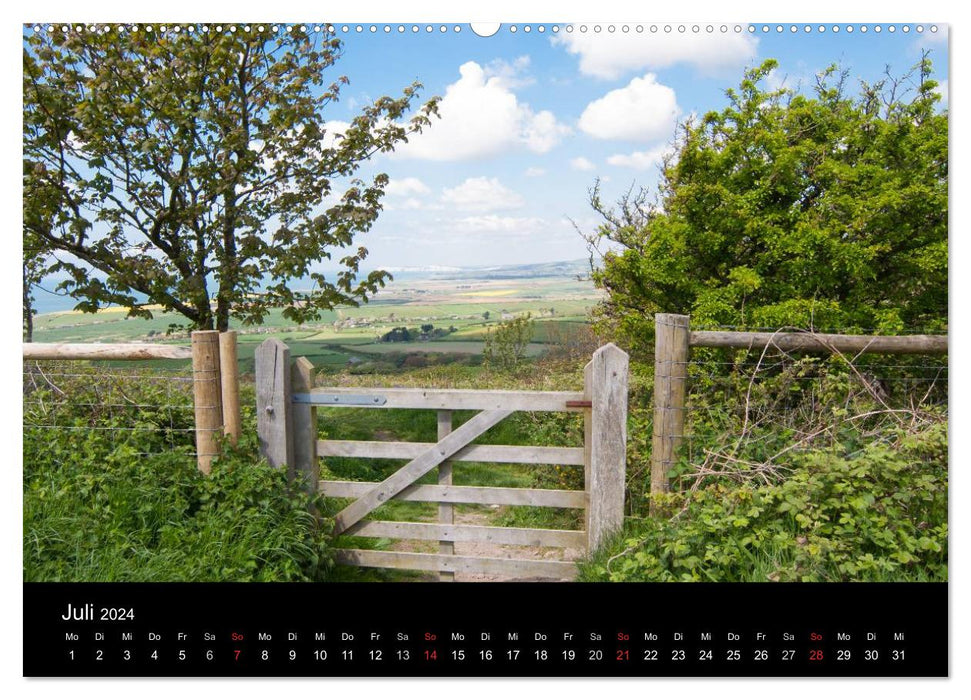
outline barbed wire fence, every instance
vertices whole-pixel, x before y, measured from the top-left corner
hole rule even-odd
[[[41,430],[54,435],[75,432],[81,440],[85,434],[108,434],[120,444],[130,443],[142,455],[170,454],[174,452],[195,457],[200,471],[208,475],[212,461],[220,452],[224,438],[231,446],[238,443],[241,428],[237,336],[235,331],[193,331],[190,347],[167,344],[120,343],[64,344],[27,343],[23,347],[23,429],[33,437]]]

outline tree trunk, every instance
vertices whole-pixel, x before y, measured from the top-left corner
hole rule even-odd
[[[230,193],[225,196],[223,229],[222,233],[223,241],[222,259],[220,261],[220,273],[219,288],[217,294],[216,329],[222,332],[229,330],[229,319],[231,302],[238,280],[238,256],[235,233],[236,223],[236,200],[235,193]]]
[[[32,342],[33,326],[33,317],[34,313],[33,300],[30,294],[31,285],[28,280],[26,267],[25,265],[23,280],[23,338],[24,342]]]

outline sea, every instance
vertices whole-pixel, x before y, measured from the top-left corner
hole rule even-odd
[[[73,310],[78,303],[76,299],[66,295],[52,292],[61,280],[47,278],[34,291],[34,307],[37,315],[63,312]],[[435,278],[445,275],[452,276],[461,275],[461,270],[423,269],[417,270],[395,270],[391,272],[393,280],[390,284]],[[295,289],[311,289],[314,282],[309,277],[293,281],[291,286]],[[147,300],[146,295],[134,294],[137,301],[142,302]],[[336,272],[324,272],[327,279],[332,279],[336,276]],[[363,271],[360,276],[365,277],[371,271]]]

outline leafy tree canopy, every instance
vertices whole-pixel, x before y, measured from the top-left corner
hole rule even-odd
[[[745,73],[739,88],[727,90],[728,107],[684,124],[664,168],[659,198],[652,202],[644,190],[630,190],[614,208],[601,202],[599,184],[591,191],[591,203],[605,221],[588,239],[593,257],[603,254],[603,265],[593,271],[595,282],[609,293],[600,319],[636,347],[652,339],[654,312],[689,313],[694,322],[755,327],[791,326],[893,333],[911,327],[945,329],[947,315],[948,115],[940,110],[927,55],[906,76],[861,84],[858,96],[848,96],[847,74],[832,67],[818,76],[810,95],[764,88],[765,78],[777,65],[772,59]]]
[[[150,317],[149,304],[182,314],[193,328],[225,330],[231,317],[246,323],[261,323],[271,307],[283,307],[285,317],[301,323],[338,304],[358,304],[385,284],[386,272],[357,275],[368,250],[354,245],[355,236],[369,230],[379,213],[387,175],[381,174],[366,182],[355,176],[361,164],[374,154],[387,151],[430,124],[438,100],[417,107],[418,83],[406,87],[400,97],[379,97],[342,129],[324,119],[325,107],[338,100],[347,77],[325,77],[341,55],[341,42],[326,33],[247,31],[126,30],[115,25],[106,31],[43,32],[26,36],[23,54],[25,255],[43,256],[47,271],[67,276],[61,288],[79,300],[80,310],[93,311],[109,303],[125,306],[131,315]],[[313,269],[333,256],[340,271],[330,280]],[[288,282],[309,276],[314,280],[313,291],[295,292]]]

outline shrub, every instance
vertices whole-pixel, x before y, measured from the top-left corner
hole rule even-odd
[[[526,355],[526,351],[532,338],[535,322],[531,320],[531,313],[505,321],[488,330],[483,351],[484,362],[488,366],[503,370],[513,370],[519,367]]]
[[[856,95],[850,94],[848,74],[831,68],[820,74],[814,90],[802,92],[767,87],[768,77],[778,64],[771,59],[746,71],[739,86],[726,91],[728,106],[684,122],[665,162],[657,198],[632,190],[613,208],[602,202],[598,185],[591,192],[591,204],[604,221],[589,238],[593,260],[602,260],[592,278],[607,294],[599,309],[602,330],[622,339],[632,350],[650,352],[654,312],[690,314],[694,322],[775,327],[872,328],[891,335],[911,326],[943,330],[947,323],[948,115],[941,107],[927,54],[907,75],[861,84]]]
[[[683,494],[673,493],[663,499],[664,516],[630,521],[626,531],[581,568],[583,580],[636,581],[778,581],[947,580],[947,426],[943,420],[919,432],[899,435],[896,445],[870,445],[852,456],[817,450],[792,456],[789,466],[792,470],[785,480],[767,485],[716,483]]]

